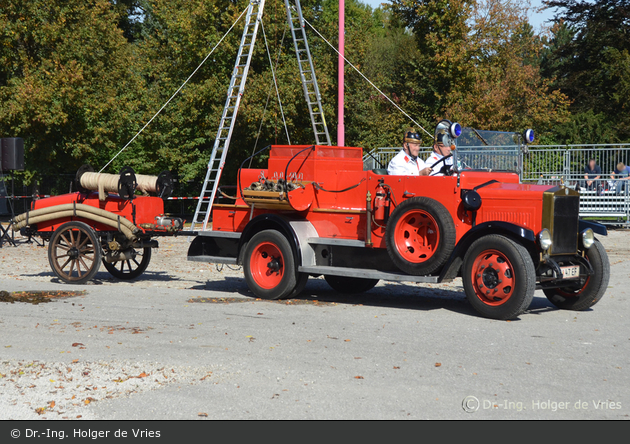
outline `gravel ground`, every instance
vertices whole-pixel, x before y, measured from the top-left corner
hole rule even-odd
[[[626,230],[611,230],[609,236],[601,239],[608,252],[612,269],[611,290],[592,312],[577,313],[554,310],[540,292],[522,322],[505,323],[477,317],[464,298],[460,279],[446,285],[413,285],[382,282],[362,299],[343,299],[319,279],[310,279],[304,298],[286,302],[253,301],[239,269],[186,261],[187,238],[162,238],[143,277],[129,282],[114,280],[102,267],[93,282],[79,287],[61,284],[49,269],[46,248],[26,243],[0,248],[0,290],[62,292],[52,303],[1,303],[0,419],[130,419],[281,418],[310,419],[335,418],[449,418],[461,413],[461,395],[485,393],[513,397],[535,392],[515,376],[538,364],[544,387],[567,395],[564,379],[553,380],[558,373],[576,376],[594,361],[606,367],[604,380],[587,392],[593,398],[612,403],[621,402],[615,394],[624,387],[623,410],[596,410],[595,416],[559,415],[555,418],[627,418],[630,401],[627,396],[629,361],[625,285],[630,258]],[[409,367],[407,351],[422,346],[413,337],[433,337],[418,365],[425,370]],[[567,323],[581,322],[579,338],[567,338]],[[448,408],[425,414],[428,406],[452,398]],[[490,369],[495,349],[504,352],[498,367]],[[469,362],[467,353],[478,344],[483,345]],[[469,378],[464,392],[458,389],[463,374]],[[496,373],[482,384],[484,370]],[[597,344],[582,356],[583,344]],[[287,390],[297,398],[291,403],[286,402]],[[392,364],[389,358],[407,343]],[[384,376],[386,370],[406,377]],[[274,401],[273,407],[255,409]],[[608,359],[607,347],[616,352]],[[508,355],[512,367],[504,367]],[[611,331],[603,339],[599,332]],[[332,397],[340,400],[331,407]],[[439,386],[441,395],[432,394]]]

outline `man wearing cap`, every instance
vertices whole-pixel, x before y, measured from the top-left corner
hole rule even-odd
[[[441,176],[445,175],[442,171],[444,165],[453,166],[453,158],[449,157],[441,162],[438,161],[451,154],[451,146],[454,142],[449,134],[449,127],[451,122],[447,120],[442,120],[437,126],[435,131],[434,138],[433,152],[427,159],[425,162],[425,166],[432,168],[431,175],[436,176]]]
[[[405,133],[403,140],[403,148],[390,162],[388,166],[388,175],[402,175],[425,176],[429,174],[431,170],[418,156],[421,144],[421,136],[416,132],[414,128],[408,128]]]

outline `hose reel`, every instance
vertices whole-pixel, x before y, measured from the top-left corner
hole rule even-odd
[[[122,199],[132,199],[137,189],[145,194],[154,193],[159,197],[164,198],[169,197],[172,193],[174,186],[174,181],[170,171],[164,171],[157,176],[153,176],[136,174],[132,168],[128,166],[121,169],[119,175],[99,173],[96,173],[91,166],[86,164],[80,167],[76,175],[75,181],[77,188],[80,192],[99,191],[99,200],[104,201],[107,197],[107,193],[117,193]]]

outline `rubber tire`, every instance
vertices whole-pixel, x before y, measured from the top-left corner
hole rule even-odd
[[[411,275],[428,275],[440,269],[448,259],[455,246],[456,236],[455,225],[449,212],[442,204],[433,199],[425,197],[414,197],[404,201],[395,208],[387,223],[385,237],[388,254],[395,265],[401,270]],[[408,211],[422,210],[430,214],[436,222],[439,236],[438,246],[432,256],[424,262],[414,263],[406,260],[396,246],[395,237],[398,224]]]
[[[243,258],[243,268],[246,282],[249,288],[256,297],[263,299],[274,300],[286,298],[292,296],[293,291],[298,289],[298,276],[296,264],[293,252],[290,243],[282,234],[275,230],[269,230],[262,231],[254,235],[246,245]],[[282,256],[283,261],[282,266],[282,276],[279,282],[273,288],[264,288],[257,283],[252,270],[252,257],[259,246],[264,243],[271,244],[279,251]]]
[[[605,249],[599,241],[595,240],[594,244],[586,252],[586,257],[594,270],[595,274],[588,279],[583,287],[578,290],[567,288],[562,288],[544,289],[543,292],[552,304],[561,309],[580,311],[586,310],[596,304],[603,296],[608,286],[610,275],[610,263]]]
[[[498,235],[486,235],[475,241],[470,247],[464,257],[462,268],[462,281],[467,298],[471,305],[482,315],[489,318],[501,320],[514,319],[524,312],[531,304],[536,286],[536,274],[533,261],[527,249],[522,245],[506,237]],[[513,271],[512,275],[515,282],[512,294],[501,305],[491,305],[483,300],[476,292],[472,277],[472,269],[476,260],[486,250],[495,250],[506,257],[511,264]]]
[[[101,245],[99,240],[96,235],[95,231],[87,224],[79,221],[71,221],[63,224],[55,230],[50,239],[48,251],[48,257],[49,263],[54,274],[65,283],[72,284],[83,284],[92,279],[99,270],[101,263]],[[64,273],[62,265],[58,263],[56,253],[57,245],[61,240],[62,234],[66,233],[70,230],[78,230],[84,235],[88,237],[91,242],[94,256],[90,267],[84,275],[74,278],[71,274],[77,272]]]
[[[297,282],[296,286],[292,292],[287,296],[281,299],[288,299],[296,297],[300,295],[303,291],[307,283],[309,278],[309,274],[308,273],[304,273],[298,272],[297,275]]]
[[[343,276],[325,275],[324,278],[326,281],[335,291],[346,294],[354,294],[363,293],[370,290],[379,283],[379,279],[359,278],[349,277]]]
[[[114,277],[118,279],[125,280],[129,280],[134,279],[140,276],[147,268],[150,262],[151,258],[151,248],[143,248],[142,259],[139,264],[134,258],[132,262],[136,263],[137,267],[136,269],[129,271],[122,271],[116,267],[122,263],[122,267],[124,268],[124,263],[127,262],[127,265],[130,265],[128,261],[121,261],[110,263],[103,261],[103,264],[109,273]]]

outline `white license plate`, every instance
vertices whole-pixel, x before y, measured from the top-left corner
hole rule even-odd
[[[568,279],[575,278],[579,277],[579,273],[580,267],[578,266],[569,266],[565,267],[560,267],[562,274],[562,279]]]

